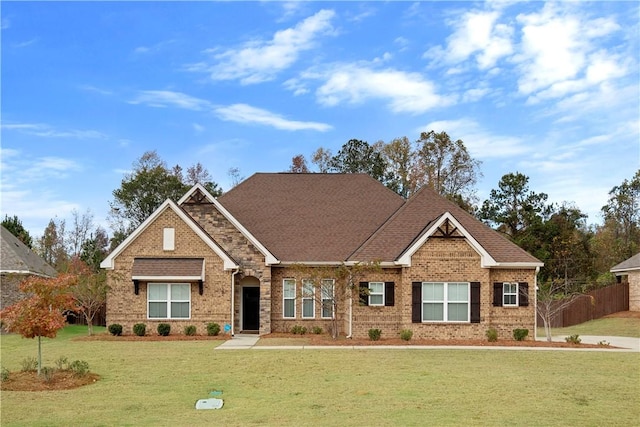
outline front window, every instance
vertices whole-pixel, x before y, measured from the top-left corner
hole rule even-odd
[[[315,318],[315,289],[313,281],[308,279],[303,281],[302,288],[302,318]]]
[[[322,318],[333,318],[334,312],[334,279],[324,279],[321,286],[322,308]]]
[[[503,306],[518,306],[518,283],[503,283]]]
[[[368,288],[369,286],[369,302],[368,300],[370,306],[384,306],[384,294],[385,286],[384,282],[370,282]]]
[[[469,283],[459,283],[455,282],[451,283],[441,282],[422,282],[422,322],[469,322]]]
[[[296,287],[296,283],[294,279],[284,279],[283,284],[283,318],[295,318],[295,307]]]
[[[170,284],[154,283],[148,285],[148,318],[153,319],[190,319],[190,308],[191,284]]]

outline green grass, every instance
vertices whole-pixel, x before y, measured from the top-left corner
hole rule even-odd
[[[2,426],[153,426],[338,425],[343,426],[386,425],[475,425],[484,426],[517,425],[627,426],[636,425],[640,412],[637,398],[640,393],[640,354],[609,351],[587,352],[549,351],[373,349],[305,350],[244,350],[214,351],[217,341],[168,341],[164,342],[88,341],[71,340],[72,335],[87,332],[66,330],[57,339],[43,341],[43,359],[48,367],[60,356],[88,361],[91,371],[103,376],[97,383],[79,389],[53,392],[1,392]],[[37,352],[37,341],[6,335],[1,337],[1,365],[12,371],[20,370],[20,360]],[[207,398],[211,390],[222,390],[225,403],[221,410],[195,411],[196,399]]]
[[[575,334],[582,335],[611,336],[616,336],[640,338],[640,319],[636,318],[602,318],[569,327],[563,328],[552,328],[552,335],[571,335]],[[545,337],[544,328],[538,327],[538,337]]]

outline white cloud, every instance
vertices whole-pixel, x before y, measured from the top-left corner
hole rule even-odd
[[[160,90],[151,90],[147,91],[140,91],[134,100],[129,101],[130,104],[144,104],[149,106],[162,108],[169,107],[175,107],[190,110],[199,111],[211,108],[211,105],[208,101],[190,96],[180,92]]]
[[[328,106],[335,106],[341,103],[359,104],[372,99],[381,99],[387,101],[389,108],[396,113],[406,113],[417,114],[433,109],[453,104],[454,100],[450,97],[438,94],[434,83],[425,79],[420,73],[409,73],[388,68],[381,70],[370,68],[368,64],[362,63],[355,64],[339,64],[318,72],[309,72],[303,73],[302,77],[308,79],[316,79],[325,81],[315,92],[319,103]]]
[[[274,34],[271,40],[254,40],[246,43],[238,49],[228,49],[220,53],[212,49],[215,64],[209,66],[204,63],[189,65],[187,69],[193,71],[208,71],[213,80],[231,80],[240,79],[242,84],[253,84],[271,80],[281,71],[289,67],[298,60],[300,53],[313,48],[317,37],[321,35],[330,34],[333,30],[331,22],[335,14],[332,10],[322,10],[300,22],[294,27],[279,31]]]
[[[471,156],[478,159],[501,158],[505,158],[525,154],[532,151],[521,138],[505,135],[496,135],[491,133],[472,119],[461,119],[457,120],[434,121],[417,130],[417,133],[433,130],[437,132],[446,131],[453,140],[462,139]]]
[[[16,131],[26,134],[40,137],[51,138],[63,138],[86,139],[106,139],[107,135],[101,132],[93,130],[70,129],[66,130],[62,130],[56,129],[47,124],[29,123],[10,123],[6,124],[2,124],[0,127],[5,130]]]
[[[281,116],[262,109],[243,104],[233,104],[233,105],[217,107],[214,110],[218,117],[224,120],[242,123],[258,124],[273,127],[277,129],[294,131],[301,130],[313,130],[323,132],[330,130],[332,127],[327,124],[315,122],[308,122],[287,120]]]

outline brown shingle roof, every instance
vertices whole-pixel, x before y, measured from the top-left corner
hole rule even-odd
[[[366,174],[325,174],[257,173],[217,199],[246,229],[280,260],[286,262],[309,262],[344,261],[357,248],[405,202],[402,198]]]
[[[203,268],[204,258],[135,258],[132,269],[132,277],[169,277],[178,278],[183,277],[198,278],[202,278],[203,272]]]
[[[414,195],[363,245],[351,256],[351,260],[368,261],[378,259],[384,261],[394,261],[425,231],[429,224],[436,220],[446,212],[450,212],[484,249],[499,263],[538,263],[537,259],[506,238],[484,224],[455,204],[449,201],[429,188],[424,187]]]

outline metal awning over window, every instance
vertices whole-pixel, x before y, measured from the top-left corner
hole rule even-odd
[[[132,275],[131,279],[135,281],[158,281],[203,282],[205,279],[205,262],[204,258],[135,258],[132,269]]]

